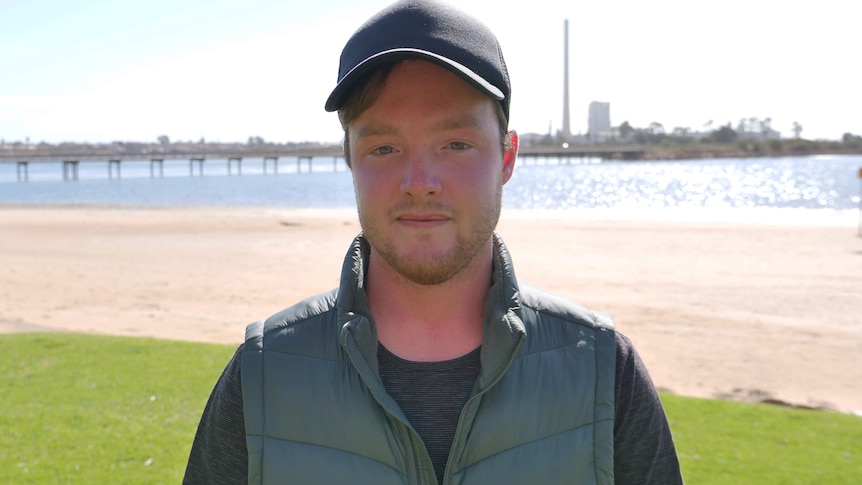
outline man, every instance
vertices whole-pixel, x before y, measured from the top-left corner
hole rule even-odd
[[[507,128],[511,90],[507,70],[496,38],[484,25],[450,7],[426,1],[406,0],[388,7],[361,27],[343,48],[338,83],[326,103],[326,110],[338,112],[345,131],[344,152],[353,177],[362,232],[346,255],[339,289],[302,302],[248,328],[245,340],[218,381],[203,414],[186,471],[185,483],[430,484],[682,483],[667,420],[652,384],[629,340],[614,331],[610,320],[562,299],[519,284],[503,241],[494,232],[501,209],[502,186],[513,176],[518,136]]]

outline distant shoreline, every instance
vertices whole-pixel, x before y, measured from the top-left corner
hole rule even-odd
[[[755,158],[801,156],[830,155],[862,155],[862,150],[844,147],[817,145],[800,149],[772,149],[758,145],[752,145],[746,148],[713,146],[707,147],[644,147],[644,154],[641,160],[691,160],[725,158]]]
[[[561,150],[559,142],[522,143],[522,151],[526,157],[532,152],[571,153],[575,156],[595,151],[595,155],[609,160],[647,161],[658,160],[691,160],[725,158],[751,158],[826,155],[862,155],[862,137],[851,137],[843,141],[792,139],[777,139],[767,140],[743,139],[730,142],[705,142],[687,138],[670,138],[659,143],[621,143],[612,141],[591,145],[571,144]],[[292,156],[307,159],[311,157],[342,157],[342,146],[336,143],[245,143],[192,142],[156,143],[118,142],[103,144],[73,143],[51,144],[25,144],[17,142],[0,144],[0,163],[14,163],[28,160],[69,158],[74,159],[131,159],[214,158],[225,157],[242,158]]]

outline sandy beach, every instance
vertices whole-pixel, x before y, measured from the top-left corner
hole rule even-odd
[[[519,279],[612,315],[619,330],[632,339],[660,389],[682,395],[779,402],[851,412],[862,410],[862,239],[853,225],[754,224],[750,223],[593,220],[504,214],[498,229],[512,252]],[[42,207],[0,207],[0,332],[61,331],[139,336],[240,344],[245,324],[267,316],[300,299],[336,286],[344,253],[359,229],[354,212],[266,209]]]

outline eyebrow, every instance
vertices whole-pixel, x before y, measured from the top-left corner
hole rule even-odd
[[[435,132],[448,131],[460,129],[472,129],[481,127],[479,121],[474,117],[471,116],[460,119],[447,119],[431,126],[431,131]],[[366,126],[359,129],[356,134],[356,138],[361,138],[377,136],[385,136],[398,134],[399,130],[396,126],[388,124],[382,124],[374,126]]]
[[[432,131],[445,131],[469,128],[480,128],[480,123],[473,115],[468,117],[444,120],[439,123],[432,126]]]
[[[356,136],[357,138],[361,138],[377,136],[395,135],[399,131],[394,126],[390,125],[379,125],[375,126],[367,126],[363,127],[357,131]]]

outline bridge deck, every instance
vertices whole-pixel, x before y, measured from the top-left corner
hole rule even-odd
[[[194,176],[196,164],[199,174],[203,177],[203,164],[206,159],[227,160],[228,175],[232,174],[233,164],[237,165],[237,173],[242,175],[242,159],[262,159],[264,173],[267,173],[268,161],[273,161],[275,173],[278,173],[278,163],[280,158],[294,158],[297,164],[297,172],[301,172],[303,161],[308,163],[308,171],[312,170],[313,158],[332,158],[335,162],[343,156],[341,148],[333,146],[316,150],[248,151],[186,152],[157,151],[144,153],[114,153],[96,150],[88,152],[82,151],[75,153],[50,153],[35,151],[0,154],[0,163],[17,163],[17,180],[22,181],[30,180],[28,167],[30,163],[62,162],[62,175],[64,180],[78,180],[78,165],[83,162],[92,163],[107,162],[109,178],[113,178],[116,167],[116,178],[120,178],[122,161],[150,160],[150,176],[155,178],[157,166],[159,176],[163,176],[163,162],[167,160],[189,160],[189,176]],[[556,158],[561,159],[582,158],[592,158],[626,160],[637,160],[643,158],[644,150],[635,147],[575,146],[573,147],[525,147],[519,151],[519,157],[525,160],[532,158]]]
[[[35,150],[9,153],[0,153],[0,163],[28,163],[74,161],[91,161],[176,160],[206,159],[233,160],[248,158],[303,158],[343,157],[341,147],[335,146],[316,150],[224,151],[202,151],[198,152],[184,151],[155,151],[143,153],[119,153],[107,151],[80,151],[72,153],[54,153]],[[641,157],[645,151],[641,148],[635,147],[591,146],[573,146],[568,148],[558,147],[520,147],[519,157],[545,157],[550,158],[587,157],[636,159]]]

